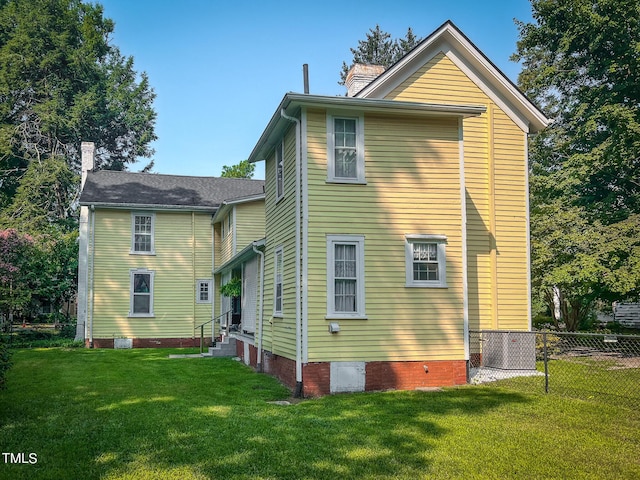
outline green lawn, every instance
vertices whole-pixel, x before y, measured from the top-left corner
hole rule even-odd
[[[253,373],[248,367],[228,359],[168,359],[169,350],[134,350],[39,349],[14,351],[7,390],[0,392],[0,446],[3,453],[37,454],[37,464],[10,464],[0,457],[0,479],[274,479],[449,478],[640,479],[640,410],[597,398],[587,401],[534,393],[524,393],[511,387],[471,386],[435,392],[396,392],[338,395],[282,406],[266,402],[287,398],[289,393],[270,377]]]

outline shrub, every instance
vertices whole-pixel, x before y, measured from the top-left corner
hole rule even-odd
[[[10,360],[11,355],[8,346],[4,337],[0,335],[0,390],[6,388],[6,374],[12,364]]]

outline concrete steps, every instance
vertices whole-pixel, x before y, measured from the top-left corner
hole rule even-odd
[[[215,357],[236,357],[236,339],[232,338],[226,337],[223,342],[217,342],[215,347],[209,347],[208,354],[203,354],[203,355]]]
[[[209,347],[207,352],[195,354],[179,354],[169,355],[169,358],[190,358],[213,357],[236,357],[236,339],[227,337],[223,342],[217,342],[215,347]]]

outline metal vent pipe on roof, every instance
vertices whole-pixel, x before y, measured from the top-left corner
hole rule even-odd
[[[306,64],[303,64],[303,70],[304,90],[304,94],[309,94],[309,79],[308,68],[308,64],[304,63]]]

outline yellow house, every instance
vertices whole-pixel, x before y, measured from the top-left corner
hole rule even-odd
[[[289,93],[284,96],[249,158],[250,162],[265,161],[266,174],[263,307],[261,320],[252,335],[238,335],[238,353],[248,363],[275,375],[302,395],[395,388],[405,389],[466,383],[470,356],[469,329],[530,330],[530,295],[527,166],[527,135],[545,127],[549,120],[450,22],[445,23],[386,72],[374,66],[355,66],[347,78],[348,96],[336,97]]]
[[[248,158],[252,162],[265,161],[265,181],[103,172],[88,173],[81,198],[80,271],[78,336],[95,346],[113,347],[118,341],[133,346],[192,345],[199,341],[198,325],[212,320],[207,336],[235,342],[235,352],[247,364],[274,375],[300,395],[319,395],[338,392],[427,387],[467,383],[469,360],[480,353],[469,344],[470,329],[527,330],[531,329],[528,211],[527,135],[545,128],[549,121],[452,22],[445,23],[389,69],[356,64],[347,77],[348,96],[338,97],[289,93],[284,96]]]
[[[209,321],[206,336],[209,341],[215,334],[213,321],[216,317],[217,291],[214,284],[215,254],[220,255],[220,246],[214,249],[215,230],[213,217],[228,199],[236,197],[249,198],[263,196],[264,182],[256,180],[180,176],[108,171],[93,172],[93,144],[83,143],[83,190],[81,196],[78,320],[77,340],[84,340],[89,346],[110,348],[195,346],[200,344],[200,325]],[[260,230],[258,221],[253,227]]]

